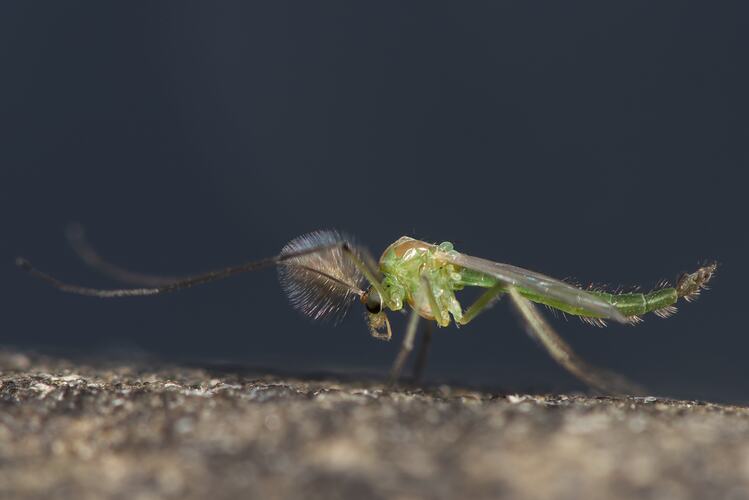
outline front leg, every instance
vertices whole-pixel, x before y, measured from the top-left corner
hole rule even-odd
[[[408,356],[413,349],[414,340],[420,318],[416,309],[412,309],[409,319],[405,335],[398,354],[391,368],[388,385],[394,385],[398,380],[406,360]]]
[[[420,317],[415,307],[411,313],[405,336],[400,350],[390,372],[389,383],[391,385],[397,382],[403,367],[408,356],[413,349],[414,340],[417,330]],[[422,287],[422,291],[426,294],[431,310],[433,316],[440,326],[447,326],[449,319],[448,313],[441,308],[439,303],[434,295],[431,285],[427,277],[423,274],[421,277]],[[423,352],[420,358],[424,358],[427,353]]]

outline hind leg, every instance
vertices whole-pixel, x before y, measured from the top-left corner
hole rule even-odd
[[[565,369],[590,386],[608,394],[622,394],[636,395],[643,394],[644,390],[621,376],[592,366],[579,357],[572,349],[553,329],[540,314],[535,306],[521,295],[516,289],[509,287],[508,292],[516,309],[520,314],[527,332],[529,336],[540,343],[551,357]]]

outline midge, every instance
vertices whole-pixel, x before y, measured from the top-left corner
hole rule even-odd
[[[595,290],[584,290],[565,282],[528,270],[467,255],[456,251],[451,243],[432,244],[404,236],[387,247],[377,263],[367,250],[342,233],[331,230],[313,232],[294,239],[276,256],[186,278],[164,278],[129,272],[102,259],[85,241],[80,226],[67,234],[75,249],[85,262],[112,277],[140,288],[97,289],[68,284],[36,269],[24,258],[17,258],[18,266],[64,292],[106,298],[158,295],[268,267],[277,267],[282,287],[295,308],[315,319],[342,319],[350,305],[358,299],[364,305],[371,335],[388,341],[393,335],[385,310],[402,311],[407,303],[412,309],[400,350],[391,369],[391,382],[396,381],[413,346],[420,317],[445,328],[452,320],[458,325],[467,325],[503,295],[507,295],[523,321],[527,333],[544,347],[555,361],[593,388],[612,393],[638,393],[640,389],[620,376],[592,366],[580,359],[541,316],[534,303],[577,316],[593,325],[604,326],[606,319],[626,324],[637,324],[645,313],[653,313],[665,319],[674,313],[678,299],[693,300],[705,288],[718,267],[714,262],[690,274],[683,274],[673,286],[664,285],[647,293],[612,293]],[[486,291],[465,310],[455,294],[466,287],[481,287]],[[421,367],[432,330],[427,328],[423,335],[422,351],[416,366]]]

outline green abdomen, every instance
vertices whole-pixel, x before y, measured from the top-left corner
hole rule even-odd
[[[619,294],[596,291],[587,292],[598,297],[615,306],[624,316],[631,317],[643,315],[651,312],[664,311],[677,302],[678,298],[676,288],[664,288],[647,293],[625,293]],[[522,288],[518,288],[519,292],[526,298],[534,302],[546,305],[572,315],[591,317],[590,313],[581,308],[565,303],[560,302],[553,299]],[[495,285],[497,280],[486,274],[466,269],[462,269],[461,274],[460,286],[475,286],[487,288]]]

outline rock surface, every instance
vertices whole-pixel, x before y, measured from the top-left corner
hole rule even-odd
[[[376,381],[307,380],[229,373],[177,366],[157,368],[116,363],[83,363],[8,352],[0,353],[0,498],[126,499],[347,498],[556,498],[749,499],[749,410],[739,407],[651,398],[594,398],[577,395],[499,395],[447,387],[389,390]]]

